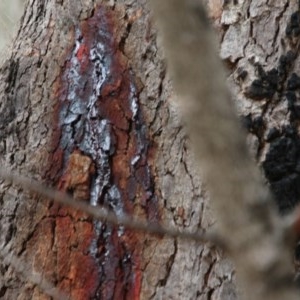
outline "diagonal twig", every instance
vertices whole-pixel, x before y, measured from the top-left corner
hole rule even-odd
[[[217,44],[203,5],[202,1],[188,0],[151,0],[153,15],[161,34],[170,74],[173,80],[173,85],[186,127],[194,149],[194,153],[214,206],[219,226],[218,231],[225,239],[231,255],[237,269],[238,279],[243,281],[243,293],[244,299],[268,300],[299,299],[298,293],[288,285],[278,285],[278,281],[291,277],[292,269],[289,246],[284,239],[284,229],[276,210],[275,203],[265,184],[257,167],[248,153],[245,134],[242,130],[234,109],[233,103],[226,84],[226,77],[217,50]]]
[[[126,228],[155,235],[163,235],[174,238],[178,238],[186,240],[192,240],[200,242],[211,242],[221,247],[226,250],[226,244],[220,237],[215,234],[211,233],[198,232],[180,231],[176,229],[158,224],[136,219],[134,217],[123,214],[124,215],[117,215],[102,206],[92,206],[82,201],[79,201],[68,195],[53,188],[50,188],[32,179],[29,179],[25,177],[6,170],[0,170],[0,177],[5,180],[19,185],[49,199],[52,199],[61,204],[69,206],[82,211],[95,218],[113,225],[126,227]]]

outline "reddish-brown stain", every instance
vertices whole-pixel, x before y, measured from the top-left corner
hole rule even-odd
[[[70,154],[63,176],[60,179],[58,186],[57,188],[66,192],[71,191],[75,200],[89,200],[90,196],[90,189],[92,177],[95,173],[95,166],[92,160],[89,156],[82,154],[80,150],[76,149]]]
[[[130,64],[121,52],[114,33],[118,31],[118,24],[113,12],[104,6],[98,6],[91,17],[74,28],[74,43],[67,51],[63,70],[59,81],[55,83],[54,123],[49,166],[45,173],[48,180],[56,181],[58,188],[76,194],[85,199],[89,198],[92,205],[104,205],[117,214],[137,214],[155,222],[159,222],[158,204],[155,189],[155,183],[151,168],[155,152],[139,101],[139,93],[136,87],[134,75],[130,68]],[[52,205],[48,215],[54,219],[53,244],[52,248],[56,255],[56,267],[54,273],[60,283],[59,287],[74,299],[140,299],[141,279],[141,256],[143,237],[129,230],[112,226],[102,222],[93,220],[81,212],[76,212],[69,208]]]

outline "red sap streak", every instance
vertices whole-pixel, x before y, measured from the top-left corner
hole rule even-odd
[[[129,69],[130,64],[119,49],[114,32],[118,32],[117,18],[104,6],[97,6],[92,17],[82,22],[74,30],[74,42],[67,51],[63,71],[59,82],[55,84],[55,92],[58,101],[55,105],[54,116],[55,123],[52,148],[52,163],[46,175],[50,179],[59,182],[68,168],[70,156],[77,149],[84,155],[92,159],[96,170],[91,187],[91,200],[93,205],[103,204],[111,209],[117,214],[131,214],[136,213],[153,221],[158,221],[159,217],[154,178],[151,168],[155,150],[152,146],[144,117],[139,102],[133,72]],[[141,254],[144,237],[128,230],[112,227],[97,221],[93,221],[84,214],[70,209],[53,206],[50,211],[51,216],[56,217],[54,236],[54,247],[57,252],[57,264],[56,277],[65,279],[61,285],[65,291],[70,292],[73,299],[88,299],[92,297],[103,299],[139,299],[141,287]]]

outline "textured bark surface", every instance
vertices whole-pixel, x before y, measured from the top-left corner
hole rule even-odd
[[[10,168],[69,192],[84,202],[88,197],[93,205],[103,204],[119,214],[126,212],[156,222],[161,222],[187,229],[210,228],[213,224],[207,196],[196,173],[188,143],[172,99],[171,86],[166,73],[164,59],[145,0],[103,1],[97,4],[93,1],[45,1],[30,1],[26,7],[20,30],[12,51],[0,69],[1,116],[0,123],[0,139],[1,166]],[[212,246],[138,234],[94,221],[82,213],[46,202],[35,195],[2,182],[1,187],[0,214],[1,242],[30,266],[29,272],[40,272],[47,280],[74,299],[235,299],[234,272],[231,263]],[[11,266],[4,264],[0,270],[0,297],[4,299],[49,299],[38,288],[16,274]]]
[[[248,132],[248,143],[254,157],[259,164],[276,201],[280,213],[289,214],[299,202],[299,145],[299,81],[299,46],[300,24],[299,1],[227,1],[223,4],[218,1],[209,1],[210,12],[220,37],[220,55],[228,67],[228,84],[233,93],[237,106],[238,112]],[[299,252],[299,242],[295,252],[296,269],[299,273],[300,250]]]
[[[226,1],[221,15],[216,8],[214,12],[217,26],[221,29],[221,46],[220,55],[229,67],[229,85],[235,98],[239,113],[249,133],[248,140],[252,153],[260,164],[277,202],[280,212],[285,213],[290,212],[299,201],[300,192],[299,185],[300,180],[299,167],[300,150],[299,137],[299,89],[300,85],[299,72],[299,50],[300,22],[299,5],[298,1]]]
[[[225,74],[222,69],[217,55],[215,40],[209,27],[209,23],[202,5],[194,1],[168,0],[163,1],[152,0],[153,10],[163,37],[167,60],[173,80],[175,90],[178,94],[177,100],[181,107],[186,126],[195,150],[195,156],[200,164],[202,172],[215,207],[218,224],[218,233],[226,239],[227,246],[237,269],[237,277],[243,285],[243,299],[298,299],[297,292],[292,286],[292,271],[291,244],[287,243],[286,232],[286,226],[280,218],[275,206],[275,202],[270,195],[254,162],[250,156],[246,144],[246,136],[242,131],[226,86]]]

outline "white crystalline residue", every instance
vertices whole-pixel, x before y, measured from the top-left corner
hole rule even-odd
[[[99,113],[98,114],[98,109],[93,105],[89,111],[89,117],[94,118],[96,118],[97,117]]]
[[[103,237],[105,238],[109,238],[111,235],[111,229],[109,226],[106,231],[103,233]]]
[[[87,111],[86,110],[85,104],[80,101],[75,101],[71,103],[69,110],[74,114],[83,114]]]
[[[136,90],[133,84],[130,84],[130,90],[131,106],[131,110],[133,114],[132,120],[133,119],[136,117],[136,116],[138,109],[137,99],[136,94]]]
[[[106,126],[108,125],[108,121],[106,119],[102,119],[100,122],[100,126],[99,131],[102,132],[100,131],[105,130]]]
[[[64,119],[64,124],[70,124],[75,121],[78,117],[78,115],[76,114],[68,113],[68,114]]]
[[[136,115],[138,110],[138,107],[136,98],[133,98],[131,102],[131,108],[133,115],[133,117],[134,119]]]
[[[93,239],[89,247],[89,252],[90,250],[91,255],[95,257],[98,251],[97,243],[96,239]]]
[[[97,111],[98,113],[98,110],[96,106],[95,107],[96,100],[97,102],[97,97],[93,94],[89,97],[87,105],[88,112],[88,116],[89,118],[93,118],[94,117],[96,113],[94,112]]]
[[[97,58],[97,53],[96,48],[95,50],[94,48],[90,50],[90,59],[93,60]]]
[[[113,185],[109,190],[108,192],[110,200],[110,204],[112,207],[117,216],[124,216],[123,204],[122,202],[120,193],[118,188],[116,187],[118,186]]]
[[[133,166],[137,163],[140,158],[140,155],[136,155],[131,161],[131,165]]]
[[[103,44],[99,42],[98,44],[97,42],[97,48],[102,52],[104,52],[105,48],[104,49],[104,44]]]
[[[69,72],[69,76],[72,80],[73,79],[79,78],[79,73],[77,69],[78,67],[79,69],[79,62],[76,56],[74,56],[74,58],[73,56],[71,60],[72,64],[72,67],[70,71]]]
[[[92,256],[95,258],[98,253],[98,249],[99,250],[97,245],[97,241],[98,241],[97,237],[99,237],[101,230],[102,222],[100,221],[95,220],[93,223],[94,225],[95,234],[96,238],[93,238],[93,239],[90,245],[89,250]]]
[[[117,230],[118,237],[122,237],[120,236],[124,235],[124,230],[125,232],[124,228],[125,230],[124,226],[119,226],[118,231]]]
[[[102,147],[104,151],[108,151],[110,148],[111,143],[111,139],[109,135],[106,135],[104,141],[104,143]]]
[[[103,84],[103,83],[105,80],[104,76],[103,78],[103,73],[101,74],[102,78],[101,79],[99,75],[99,80],[97,82],[95,88],[97,97],[98,96],[102,95],[101,94],[101,88]]]
[[[73,101],[71,100],[75,99],[76,95],[75,89],[71,89],[71,91],[69,88],[68,99],[69,101]]]
[[[123,259],[124,262],[126,262],[130,260],[131,259],[131,255],[130,254],[126,254]]]
[[[99,43],[98,43],[96,47],[90,50],[90,59],[95,62],[94,63],[93,77],[95,90],[97,96],[100,96],[101,92],[101,88],[103,84],[107,77],[108,71],[106,68],[104,61],[104,51],[105,49],[103,44]]]
[[[98,96],[100,96],[101,92],[101,88],[106,79],[107,75],[106,69],[104,65],[104,64],[97,63],[96,62],[95,67],[93,74],[93,77],[96,82],[95,88],[97,97]]]
[[[98,199],[100,195],[100,179],[98,175],[97,178],[96,178],[94,183],[91,189],[91,193],[90,204],[93,206],[97,206],[98,202]]]
[[[101,142],[101,147],[103,150],[104,151],[109,151],[111,146],[110,126],[106,119],[102,120],[101,119],[100,125],[98,129],[99,139]]]
[[[104,256],[107,257],[109,256],[110,252],[109,250],[106,250]]]
[[[109,190],[108,192],[111,198],[117,200],[118,203],[120,199],[120,193],[118,189],[114,184]]]
[[[80,47],[80,42],[78,40],[81,34],[79,29],[76,29],[76,41],[75,45],[74,54],[76,55]]]

